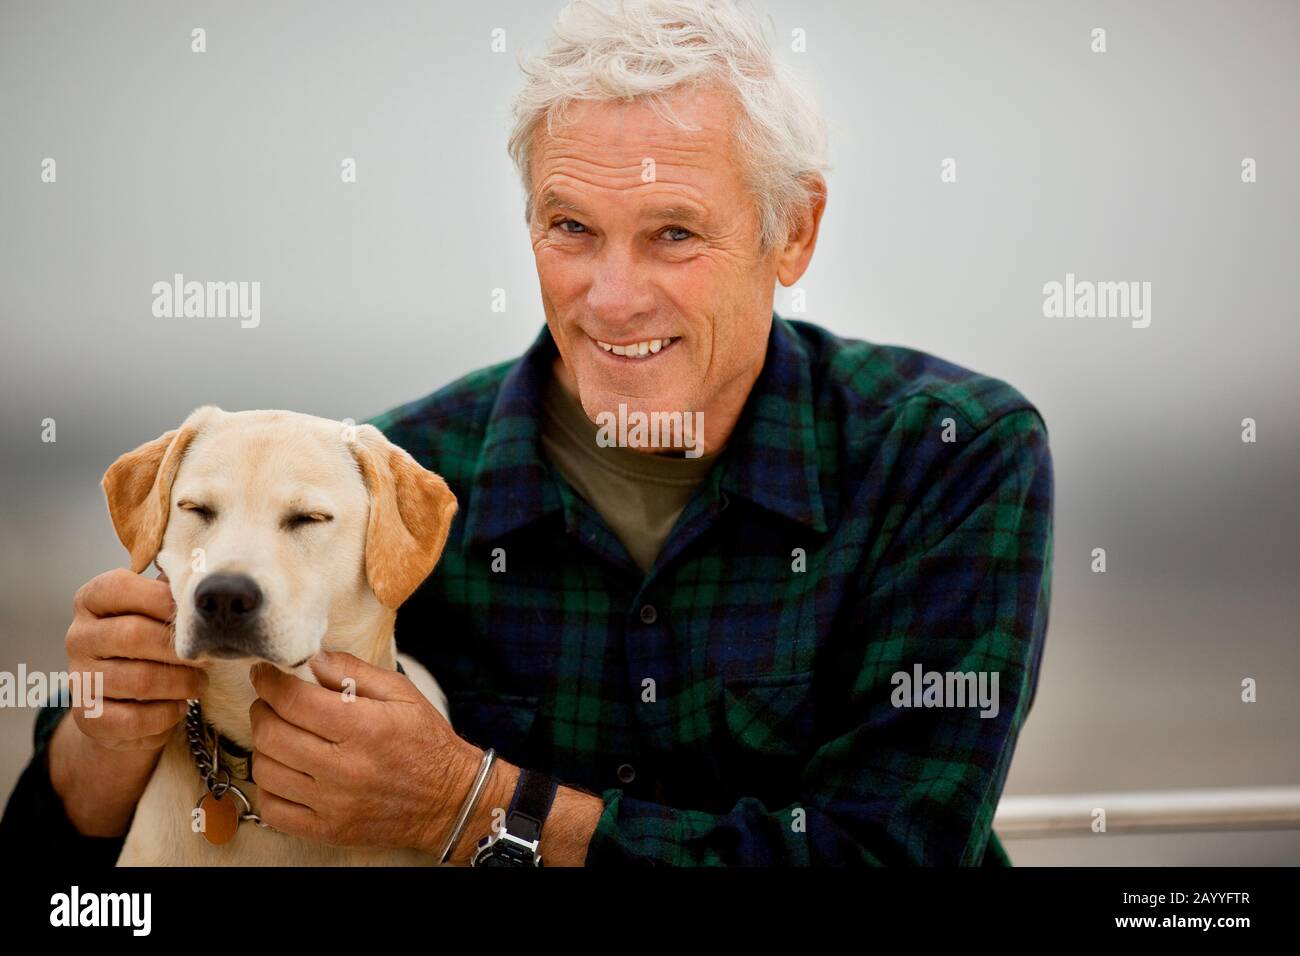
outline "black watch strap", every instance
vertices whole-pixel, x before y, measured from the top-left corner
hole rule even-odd
[[[521,769],[513,797],[506,816],[505,829],[510,835],[527,842],[534,842],[539,839],[542,826],[548,815],[558,788],[558,779],[548,774]]]

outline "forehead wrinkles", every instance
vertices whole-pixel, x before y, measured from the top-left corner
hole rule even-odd
[[[698,216],[707,217],[713,204],[708,201],[714,193],[705,183],[685,183],[660,180],[650,183],[642,183],[639,177],[620,181],[592,182],[590,177],[572,175],[565,171],[556,171],[542,183],[535,197],[534,205],[539,217],[556,214],[592,216],[622,208],[609,204],[611,199],[625,197],[631,202],[626,208],[631,212],[679,208],[680,214],[694,219]],[[560,201],[555,204],[547,202],[551,195]]]
[[[673,166],[689,169],[730,164],[732,155],[730,126],[734,124],[735,110],[733,102],[711,91],[675,103],[673,109],[677,117],[697,129],[683,129],[658,116],[647,104],[585,103],[572,104],[568,117],[547,131],[544,126],[537,134],[535,170],[559,163],[572,164],[594,177],[633,177],[640,183],[643,159],[652,158],[658,166],[671,170]]]
[[[680,200],[686,200],[692,208],[710,209],[716,202],[718,196],[731,189],[730,179],[737,174],[727,168],[720,169],[716,158],[705,157],[701,151],[677,151],[671,156],[648,153],[622,163],[597,151],[591,156],[577,154],[552,157],[539,171],[541,175],[533,199],[534,208],[540,214],[564,211],[564,206],[547,206],[546,199],[552,192],[560,199],[573,203],[589,216],[601,210],[592,206],[590,190],[606,190],[638,201],[638,208],[650,209],[678,205]],[[655,175],[652,181],[644,182],[642,159],[648,157],[655,162]]]
[[[643,164],[646,159],[653,160],[658,181],[673,177],[678,171],[688,174],[716,170],[727,159],[709,143],[684,143],[679,140],[628,144],[610,144],[596,136],[548,139],[538,153],[537,171],[545,180],[556,174],[563,174],[599,185],[619,186],[642,185]]]

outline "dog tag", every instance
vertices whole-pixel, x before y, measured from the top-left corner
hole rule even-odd
[[[222,845],[229,842],[235,836],[240,822],[235,798],[229,795],[221,799],[208,792],[199,802],[198,806],[203,812],[204,828],[201,833],[207,841],[214,845]]]

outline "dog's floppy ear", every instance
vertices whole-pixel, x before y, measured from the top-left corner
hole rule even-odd
[[[169,513],[171,487],[185,451],[198,430],[200,418],[210,411],[220,411],[210,405],[197,410],[179,427],[121,456],[108,468],[101,481],[115,533],[130,554],[132,572],[141,573],[156,556],[161,547]]]
[[[443,550],[457,506],[456,498],[442,477],[420,465],[409,453],[389,441],[376,427],[366,424],[349,429],[355,435],[349,443],[371,497],[365,552],[365,568],[368,582],[379,601],[389,609],[397,609],[430,574]]]

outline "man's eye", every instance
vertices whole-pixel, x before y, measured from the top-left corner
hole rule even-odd
[[[333,520],[333,516],[322,513],[315,512],[311,513],[299,513],[291,515],[285,519],[285,525],[289,528],[297,528],[317,524],[321,524]]]
[[[577,235],[583,233],[566,228],[567,225],[572,225],[585,232],[585,226],[575,220],[569,219],[564,219],[555,223],[554,226],[560,227],[562,231],[570,234]]]
[[[693,237],[695,234],[682,227],[668,227],[660,234],[667,236],[673,233],[682,234],[676,238],[670,238],[670,242],[680,242]]]

